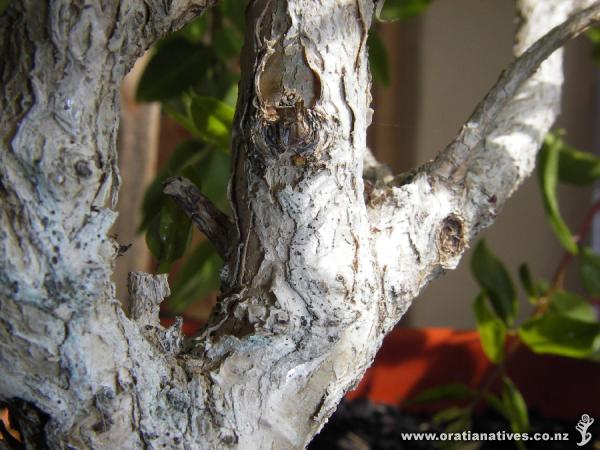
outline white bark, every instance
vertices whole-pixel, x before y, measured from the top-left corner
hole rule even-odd
[[[599,5],[554,34],[504,78],[504,87],[473,115],[460,137],[431,164],[402,179],[392,179],[370,159],[368,175],[373,185],[365,202],[362,173],[370,97],[365,42],[372,12],[372,0],[255,0],[251,6],[233,144],[234,163],[230,193],[235,220],[234,226],[182,180],[173,180],[166,186],[226,256],[222,296],[204,334],[182,348],[178,324],[167,331],[157,324],[157,305],[168,293],[165,277],[131,274],[132,317],[127,318],[114,296],[110,275],[118,248],[106,235],[115,217],[111,209],[119,182],[114,159],[119,81],[138,55],[157,38],[208,6],[209,1],[84,2],[23,0],[14,3],[0,20],[0,52],[4,59],[1,102],[0,209],[0,399],[12,400],[15,411],[31,410],[48,415],[42,434],[50,448],[302,448],[323,425],[345,392],[360,379],[388,330],[397,322],[424,284],[445,269],[454,267],[468,242],[484,226],[532,168],[539,142],[557,114],[561,82],[560,53],[555,53],[515,96],[513,88],[530,76],[546,48],[559,45],[565,31],[581,28],[598,16]],[[584,2],[523,0],[518,54]],[[36,436],[25,434],[34,446]]]
[[[426,284],[445,270],[455,268],[464,250],[481,229],[491,224],[505,202],[533,170],[536,154],[544,137],[559,114],[562,82],[562,50],[556,51],[536,70],[541,61],[597,18],[597,12],[580,14],[570,23],[556,29],[545,38],[536,43],[549,29],[562,23],[573,11],[591,5],[597,11],[598,2],[584,1],[579,2],[522,0],[517,3],[523,19],[518,28],[515,55],[522,55],[500,78],[463,127],[453,142],[432,162],[407,175],[379,184],[379,188],[371,194],[369,213],[371,224],[376,233],[375,246],[378,258],[385,268],[386,301],[391,304],[410,302]],[[386,330],[393,326],[397,318],[392,316],[384,326]],[[535,42],[535,47],[523,54]]]

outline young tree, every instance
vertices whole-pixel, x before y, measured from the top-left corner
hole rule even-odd
[[[465,247],[481,229],[491,223],[505,201],[533,169],[536,151],[558,112],[562,78],[560,52],[551,53],[600,17],[600,2],[569,0],[519,0],[520,21],[515,49],[520,58],[506,70],[451,144],[431,163],[407,175],[393,176],[366,149],[366,130],[371,118],[366,39],[375,5],[373,0],[254,0],[250,6],[238,105],[232,142],[233,158],[230,196],[234,220],[220,212],[187,180],[176,178],[165,184],[165,192],[175,197],[224,257],[222,295],[203,335],[183,345],[179,323],[166,330],[158,324],[158,305],[169,293],[166,276],[134,273],[130,276],[131,311],[124,312],[114,294],[111,273],[119,246],[109,235],[119,183],[115,150],[120,82],[137,58],[155,41],[213,5],[214,0],[122,1],[12,0],[0,19],[2,67],[0,181],[0,355],[2,367],[0,398],[9,403],[29,448],[303,448],[323,425],[343,395],[358,382],[386,334],[400,318],[423,286],[444,270],[455,268]],[[539,40],[552,27],[564,22]]]

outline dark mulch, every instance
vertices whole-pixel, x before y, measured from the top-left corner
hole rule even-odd
[[[444,431],[431,425],[431,416],[412,414],[402,411],[399,407],[375,404],[362,399],[351,402],[343,401],[329,422],[309,446],[308,450],[411,450],[440,449],[440,445],[432,441],[403,441],[401,433],[410,432]],[[600,427],[598,418],[589,430],[593,437],[592,441],[582,447],[575,446],[580,440],[580,434],[575,429],[576,422],[563,422],[545,419],[535,412],[530,412],[531,434],[536,433],[569,433],[569,441],[528,441],[525,447],[529,450],[589,449],[600,448]],[[495,433],[500,430],[510,431],[510,427],[502,417],[490,409],[485,414],[474,417],[471,432],[484,432]],[[509,450],[518,448],[513,441],[479,442],[463,442],[455,448],[488,450],[495,449]]]

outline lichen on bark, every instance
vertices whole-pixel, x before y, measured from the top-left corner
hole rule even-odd
[[[536,72],[527,64],[525,77],[517,68],[507,86],[532,78],[508,97],[491,97],[483,119],[475,114],[458,139],[432,163],[404,177],[394,177],[371,158],[366,148],[366,130],[371,118],[366,39],[373,7],[372,0],[256,0],[251,3],[242,64],[243,71],[232,142],[233,161],[230,191],[233,223],[183,180],[171,180],[166,186],[226,257],[221,298],[203,334],[182,345],[179,324],[165,330],[157,321],[157,305],[168,292],[164,277],[133,273],[129,281],[134,306],[128,317],[116,299],[110,277],[119,246],[108,236],[119,179],[114,160],[120,81],[137,57],[157,39],[214,3],[208,0],[127,1],[15,0],[0,18],[2,66],[0,184],[0,401],[11,400],[18,412],[35,410],[32,435],[51,448],[303,448],[370,364],[386,332],[397,323],[421,288],[444,270],[455,267],[465,247],[530,172],[539,142],[557,114],[561,80],[559,52]],[[519,54],[551,27],[590,2],[520,0],[523,17],[517,50]],[[567,22],[563,31],[574,34],[596,19],[600,5]],[[533,57],[561,44],[553,35],[542,40]],[[486,171],[491,163],[498,171],[493,177]],[[366,196],[363,170],[370,185]]]

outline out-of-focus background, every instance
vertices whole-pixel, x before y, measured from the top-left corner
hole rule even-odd
[[[431,3],[425,13],[404,22],[377,25],[388,51],[391,67],[391,84],[387,87],[373,86],[375,116],[369,132],[369,145],[380,160],[387,163],[397,172],[406,171],[430,159],[450,141],[476,105],[511,60],[515,12],[514,2],[503,0],[439,0]],[[118,207],[120,216],[114,230],[121,244],[133,243],[131,247],[117,262],[115,280],[120,298],[126,296],[126,276],[130,270],[152,270],[156,267],[141,236],[135,233],[140,221],[140,206],[145,188],[171,154],[177,143],[190,135],[160,110],[158,104],[139,104],[134,101],[135,87],[147,59],[141,60],[123,85],[123,114],[119,140],[120,163],[123,182]],[[520,262],[528,261],[534,276],[550,278],[563,252],[545,218],[537,181],[533,175],[507,204],[494,225],[483,233],[488,245],[504,262],[513,275]],[[569,143],[584,150],[598,149],[597,127],[598,107],[598,71],[591,58],[592,47],[586,39],[580,37],[566,47],[566,82],[562,115],[557,126],[566,129]],[[473,329],[475,324],[470,305],[479,290],[469,271],[470,252],[467,252],[458,268],[430,284],[415,301],[399,326],[422,327],[430,326]],[[591,190],[560,187],[561,213],[574,230],[592,200]],[[203,320],[215,301],[212,294],[208,300],[197,303],[186,311],[186,317]],[[530,307],[523,299],[521,314],[528,315]],[[572,280],[570,288],[576,289],[577,280]]]

